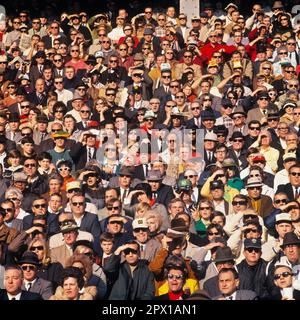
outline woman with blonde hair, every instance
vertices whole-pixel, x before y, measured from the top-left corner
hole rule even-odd
[[[56,289],[59,283],[61,274],[63,267],[59,262],[51,262],[50,254],[48,245],[46,241],[43,239],[34,238],[28,245],[28,250],[37,254],[40,263],[38,267],[37,275],[41,278],[48,281],[52,282],[54,290]]]
[[[149,227],[149,236],[152,238],[154,238],[158,236],[159,235],[159,231],[163,223],[161,215],[153,210],[149,210],[145,215],[146,220]]]

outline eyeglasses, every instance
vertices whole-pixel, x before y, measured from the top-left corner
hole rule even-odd
[[[245,205],[248,203],[245,201],[232,201],[232,205],[235,206],[239,206],[237,205],[243,206],[241,205]]]
[[[87,110],[80,110],[81,113],[89,113],[91,111]]]
[[[261,190],[262,188],[263,187],[259,187],[253,186],[254,187],[249,187],[246,189],[253,190]]]
[[[121,221],[110,221],[109,224],[114,224],[123,225],[123,222]]]
[[[173,279],[179,280],[183,279],[183,277],[185,276],[181,275],[168,274],[168,279],[172,280]]]
[[[131,253],[137,255],[138,254],[138,250],[136,250],[131,248],[127,248],[123,250],[123,252],[126,256],[127,255]]]
[[[300,177],[300,172],[291,172],[290,174],[293,176],[295,176]]]
[[[79,188],[73,188],[75,189],[71,189],[66,192],[70,193],[74,193],[79,192],[82,190]],[[61,169],[60,167],[59,171]]]
[[[106,93],[106,96],[115,96],[117,94],[113,93]]]
[[[72,170],[68,167],[62,167],[58,168],[58,171],[62,172],[63,171],[70,171]],[[70,190],[68,191],[71,191],[76,190],[74,189]]]
[[[118,206],[110,206],[106,208],[110,211],[114,210],[118,210],[121,208]]]
[[[80,51],[76,49],[72,49],[71,52],[78,52]]]
[[[291,88],[298,88],[299,86],[295,84],[289,84],[288,87]]]
[[[165,19],[163,18],[161,18],[156,20],[160,21],[165,21]]]
[[[137,228],[133,230],[135,231],[134,232],[138,233],[143,232],[147,232],[148,230],[148,228]]]
[[[285,52],[280,52],[277,54],[282,55],[287,55],[289,53]]]
[[[296,72],[291,70],[286,70],[285,72],[289,74],[294,74]]]
[[[278,130],[288,130],[288,127],[278,127]]]
[[[44,247],[42,246],[37,246],[33,247],[33,245],[30,249],[30,251],[32,251],[33,252],[37,250],[40,251],[44,250]]]
[[[20,199],[13,197],[15,198],[8,198],[8,200],[13,201],[13,202],[17,200],[18,200]]]
[[[276,204],[282,203],[287,204],[287,199],[278,199],[273,202]]]
[[[21,24],[21,22],[14,21],[13,24]]]
[[[152,11],[148,11],[146,12],[145,10],[145,14],[152,14]]]
[[[186,180],[187,179],[190,178],[191,179],[195,177],[197,177],[197,175],[187,175],[189,176],[184,176]]]
[[[110,63],[117,63],[119,61],[117,60],[109,60]]]
[[[179,85],[170,85],[170,88],[179,88]]]
[[[32,206],[37,209],[43,208],[46,208],[48,206],[45,204],[36,204]]]
[[[166,79],[170,79],[172,77],[170,76],[162,76],[162,78]]]
[[[33,271],[37,268],[34,266],[23,266],[21,267],[23,271]]]
[[[84,204],[84,202],[72,202],[72,205],[75,206],[83,206]]]
[[[233,139],[233,142],[237,142],[241,143],[245,141],[242,139]]]
[[[62,81],[56,81],[53,83],[58,84],[62,84],[64,82]]]
[[[249,127],[250,130],[260,131],[262,129],[259,127]]]
[[[182,57],[187,58],[192,58],[194,56],[190,55],[185,55]]]
[[[127,49],[125,48],[119,48],[119,51],[127,51]],[[143,50],[144,50],[144,49],[143,48]]]
[[[300,115],[300,113],[298,113],[294,112],[293,115]]]
[[[265,67],[261,68],[264,70],[271,70],[271,68]]]
[[[183,96],[175,96],[175,98],[179,99],[183,99],[185,97]]]
[[[190,109],[193,111],[196,110],[201,110],[201,108],[199,107],[194,107]]]
[[[15,86],[11,85],[10,85],[6,88],[11,89],[15,89]]]
[[[296,43],[292,42],[287,42],[287,45],[291,45],[292,46],[296,45]]]
[[[261,252],[261,249],[257,248],[248,248],[245,250],[249,252],[250,253],[254,253],[252,252],[259,253]]]
[[[12,208],[1,208],[4,210],[9,213],[15,212],[14,211],[14,209]]]
[[[52,26],[51,29],[58,29],[58,27],[56,26]]]
[[[77,91],[86,91],[86,88],[77,88]]]
[[[29,105],[21,105],[21,109],[27,108],[31,108],[30,107]]]
[[[262,101],[263,100],[269,100],[269,99],[265,97],[262,97],[258,99]]]
[[[292,276],[293,274],[289,272],[288,273],[287,271],[282,273],[276,274],[274,275],[274,279],[277,280],[281,278],[281,276],[285,278],[289,276]]]
[[[253,175],[249,175],[249,177],[261,177],[261,175],[259,174],[251,174]]]
[[[53,59],[54,62],[62,62],[62,59]]]
[[[200,210],[211,210],[211,207],[200,207]]]
[[[98,34],[98,36],[106,36],[106,34]]]
[[[107,41],[105,40],[100,43],[110,43],[110,41]]]
[[[220,235],[220,233],[219,232],[208,232],[208,235],[212,236],[214,235],[218,236],[216,235]]]
[[[36,164],[24,164],[24,167],[28,168],[31,167],[36,167]]]

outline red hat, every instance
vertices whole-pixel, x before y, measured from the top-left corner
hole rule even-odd
[[[266,161],[265,157],[262,155],[258,155],[253,158],[253,162],[256,161]]]

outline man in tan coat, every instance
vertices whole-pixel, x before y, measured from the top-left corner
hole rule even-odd
[[[72,247],[76,240],[77,240],[78,234],[78,230],[79,228],[76,223],[75,220],[70,220],[68,221],[64,221],[63,225],[61,227],[61,232],[63,236],[64,244],[58,247],[51,249],[50,252],[51,261],[54,262],[58,262],[62,264],[64,268],[66,265],[67,260],[73,255],[73,251]]]
[[[194,55],[192,51],[188,50],[184,50],[183,57],[183,61],[182,63],[178,63],[175,67],[175,77],[177,80],[181,79],[185,69],[188,68],[192,68],[194,71],[194,80],[196,81],[200,78],[202,74],[201,67],[198,65],[193,63],[193,61]]]

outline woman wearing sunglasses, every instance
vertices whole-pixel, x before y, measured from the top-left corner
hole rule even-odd
[[[36,253],[40,264],[37,267],[37,273],[38,277],[51,282],[54,290],[56,289],[60,280],[60,276],[63,269],[63,266],[58,262],[51,262],[51,258],[50,258],[48,245],[44,239],[35,238],[29,243],[28,248],[29,251]]]

